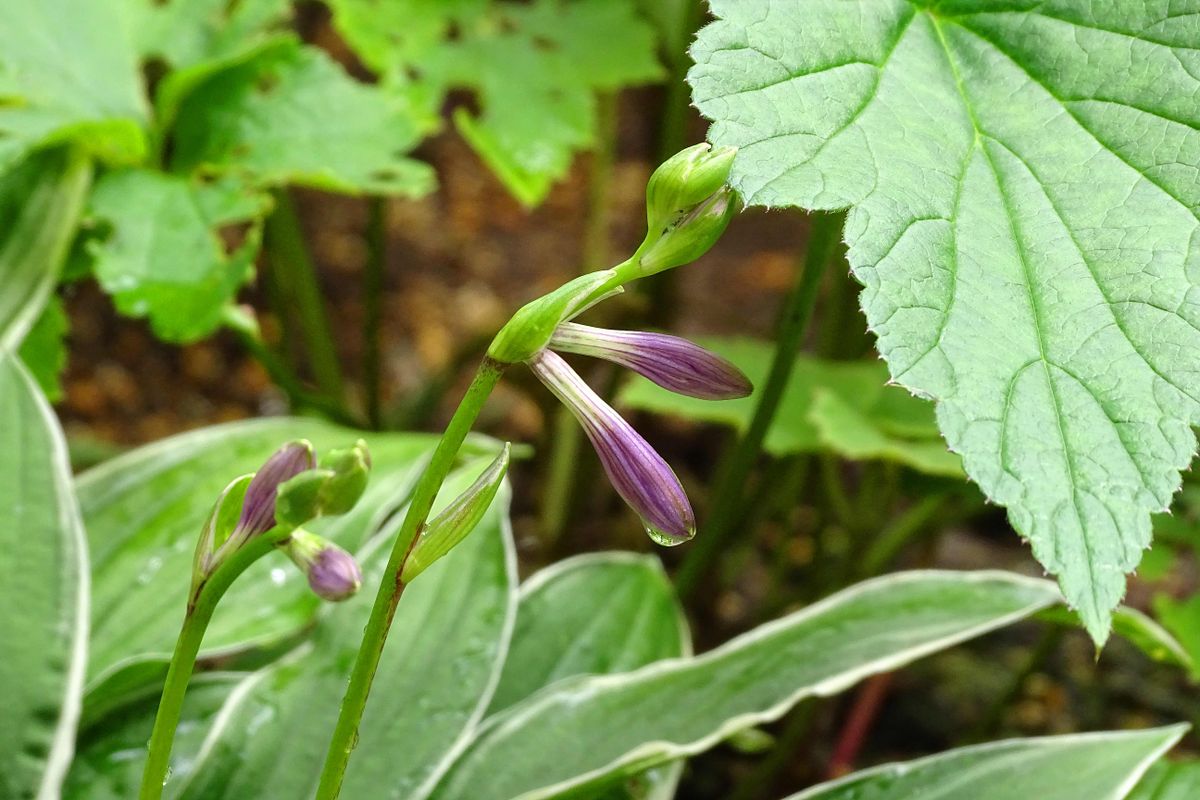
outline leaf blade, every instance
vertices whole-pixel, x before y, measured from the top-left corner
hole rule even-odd
[[[921,796],[959,796],[990,800],[1024,796],[1048,800],[1070,800],[1081,797],[1111,800],[1124,799],[1150,765],[1181,738],[1189,726],[1179,725],[1163,728],[1009,740],[956,749],[914,761],[868,769],[790,796],[787,800],[889,800]]]
[[[87,549],[78,507],[73,493],[65,441],[55,417],[22,364],[12,355],[0,355],[0,498],[0,505],[8,510],[0,528],[0,572],[5,573],[0,585],[0,640],[5,657],[0,660],[0,680],[6,688],[6,711],[0,724],[0,793],[13,798],[55,798],[71,760],[79,712],[88,634],[87,610],[88,596]]]
[[[1023,617],[1054,602],[1059,595],[1053,584],[1004,573],[916,573],[899,574],[863,583],[804,610],[764,626],[698,658],[661,662],[628,674],[579,679],[541,693],[491,719],[437,790],[436,800],[536,799],[608,781],[658,763],[704,751],[735,731],[778,717],[804,696],[833,694],[871,673],[891,669],[920,656]],[[716,686],[732,687],[728,696],[713,692]],[[551,742],[535,739],[538,731],[547,732]]]
[[[1196,446],[1189,425],[1200,421],[1197,358],[1200,336],[1189,291],[1190,272],[1200,253],[1200,182],[1193,180],[1200,139],[1199,74],[1172,42],[1196,40],[1200,22],[1189,16],[1154,15],[1148,5],[1050,2],[1039,6],[945,2],[934,10],[898,0],[863,3],[861,18],[835,2],[815,2],[804,13],[762,2],[713,4],[720,20],[700,34],[690,81],[715,143],[741,146],[731,179],[752,204],[851,209],[846,230],[851,267],[864,286],[863,305],[895,381],[937,401],[939,425],[971,476],[992,499],[1008,507],[1011,520],[1061,586],[1097,643],[1109,634],[1110,614],[1150,537],[1149,513],[1165,509]]]

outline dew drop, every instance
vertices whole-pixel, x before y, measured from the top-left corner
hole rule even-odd
[[[286,573],[284,569],[276,567],[271,569],[270,574],[270,578],[273,584],[279,586],[283,585],[286,579]]]
[[[671,547],[679,545],[695,537],[695,531],[689,531],[687,536],[678,536],[669,534],[651,525],[643,525],[647,534],[653,541],[662,546]]]

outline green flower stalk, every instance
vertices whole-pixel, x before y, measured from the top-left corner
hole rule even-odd
[[[317,800],[336,799],[358,736],[358,728],[392,620],[407,584],[469,535],[492,500],[508,465],[508,447],[468,491],[430,523],[429,516],[436,496],[454,464],[461,445],[506,367],[526,362],[582,421],[615,485],[659,542],[672,545],[692,537],[696,526],[687,498],[669,466],[611,409],[601,402],[552,350],[576,347],[658,377],[680,390],[703,396],[739,396],[748,390],[748,381],[714,356],[673,337],[658,339],[652,334],[604,336],[570,322],[597,303],[622,291],[625,283],[686,263],[709,251],[740,207],[732,191],[725,185],[736,150],[705,145],[688,148],[662,165],[650,179],[647,194],[647,236],[634,254],[619,265],[584,275],[520,308],[495,336],[475,377],[451,419],[414,491],[382,577],[331,739],[316,795]],[[672,369],[670,361],[678,356],[681,370]]]
[[[301,440],[282,445],[256,473],[239,477],[230,483],[219,497],[200,534],[183,623],[168,670],[150,741],[139,796],[140,800],[159,800],[168,774],[170,753],[186,690],[204,634],[218,602],[236,578],[254,562],[281,545],[301,566],[315,592],[329,599],[339,599],[352,593],[362,578],[348,553],[296,528],[302,523],[322,514],[340,514],[352,507],[364,490],[369,459],[363,441],[348,450],[331,452],[319,469],[311,443]]]

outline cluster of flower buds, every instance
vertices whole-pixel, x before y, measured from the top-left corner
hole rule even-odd
[[[351,448],[330,451],[318,464],[312,444],[302,439],[281,446],[256,473],[241,476],[230,483],[219,497],[200,535],[193,566],[193,595],[215,571],[250,540],[269,534],[278,538],[278,544],[304,572],[314,592],[325,599],[341,600],[355,593],[361,582],[361,571],[351,555],[321,537],[301,529],[302,525],[318,517],[349,512],[365,490],[370,464],[366,443],[360,440]]]
[[[612,331],[576,324],[570,320],[606,297],[620,291],[623,284],[692,261],[711,249],[739,208],[737,198],[726,183],[736,150],[700,144],[680,152],[657,169],[647,185],[647,236],[632,258],[614,268],[585,275],[522,308],[494,340],[488,355],[503,363],[524,362],[579,421],[596,451],[613,486],[641,519],[649,536],[661,544],[674,546],[695,536],[694,514],[677,476],[652,447],[557,354],[563,352],[602,358],[630,369],[672,392],[714,400],[747,396],[753,388],[745,376],[731,363],[685,339],[657,333]]]

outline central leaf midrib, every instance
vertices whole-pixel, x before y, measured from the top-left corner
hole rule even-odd
[[[965,89],[951,50],[936,16],[930,13],[928,17],[943,51],[965,110],[974,131],[974,138],[994,177],[1008,223],[1010,233],[1023,272],[1033,318],[1040,359],[1054,407],[1054,415],[1071,488],[1071,504],[1081,532],[1093,604],[1097,610],[1105,608],[1098,597],[1093,548],[1088,529],[1079,507],[1077,470],[1064,424],[1061,401],[1050,368],[1042,319],[1043,313],[1034,288],[1033,278],[1017,229],[1017,225],[1001,175],[986,145],[979,142],[982,137],[992,138],[984,132]],[[1061,570],[1063,566],[1055,545],[1055,554]]]

